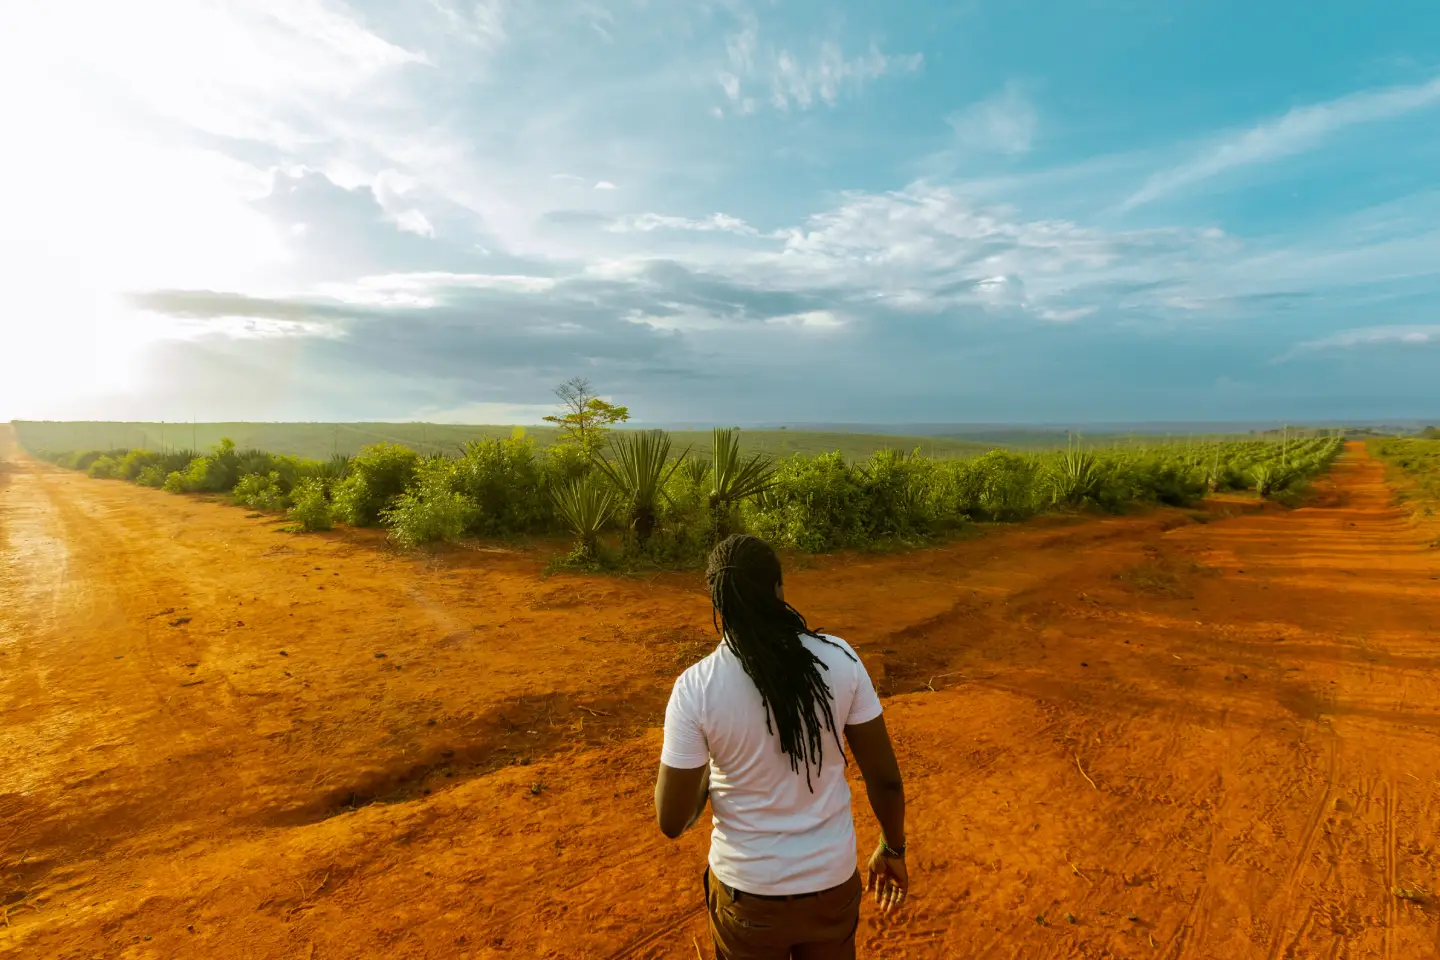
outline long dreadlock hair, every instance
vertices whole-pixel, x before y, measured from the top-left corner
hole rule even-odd
[[[802,643],[801,635],[810,636],[850,654],[808,626],[803,615],[776,595],[776,588],[782,581],[779,559],[768,543],[750,535],[732,535],[718,544],[710,555],[706,576],[711,595],[715,626],[760,693],[768,733],[779,736],[780,746],[797,775],[804,762],[807,787],[813,792],[809,768],[813,762],[818,775],[823,765],[824,733],[830,731],[845,756],[833,715],[831,691],[819,670],[829,668]]]

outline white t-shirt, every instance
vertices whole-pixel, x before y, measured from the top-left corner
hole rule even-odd
[[[714,652],[685,671],[676,681],[667,709],[661,763],[676,769],[694,769],[710,762],[710,796],[713,824],[709,862],[715,876],[730,887],[753,894],[788,895],[817,892],[845,883],[857,868],[857,848],[843,751],[829,731],[824,732],[823,762],[818,771],[811,764],[809,790],[803,762],[795,773],[776,736],[767,731],[760,693],[733,652],[723,641]],[[833,645],[802,634],[801,640],[827,668],[820,672],[832,692],[836,733],[843,736],[843,727],[871,721],[883,712],[869,675],[848,643],[828,636]]]

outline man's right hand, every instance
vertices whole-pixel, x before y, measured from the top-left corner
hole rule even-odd
[[[868,869],[867,892],[874,892],[881,910],[887,913],[901,905],[908,891],[908,872],[903,858],[887,855],[886,848],[882,841],[870,859]]]

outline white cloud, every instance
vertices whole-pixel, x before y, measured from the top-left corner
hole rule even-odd
[[[408,203],[408,196],[416,187],[416,180],[389,168],[377,175],[371,188],[385,215],[385,221],[393,223],[399,230],[427,237],[433,237],[435,232],[432,224],[422,212]]]
[[[1010,154],[1028,153],[1035,137],[1038,121],[1036,109],[1030,99],[1017,84],[1011,83],[994,95],[953,114],[947,120],[955,134],[957,147],[962,151],[980,151]]]
[[[873,44],[867,53],[848,59],[837,43],[824,42],[815,58],[806,63],[786,50],[780,50],[770,77],[770,103],[782,111],[794,107],[805,111],[818,103],[834,106],[844,88],[849,87],[857,89],[870,81],[891,73],[916,71],[923,65],[923,55],[886,56]]]
[[[607,228],[612,232],[650,232],[660,230],[675,230],[705,232],[726,232],[749,236],[758,236],[758,231],[743,220],[721,213],[716,213],[705,219],[694,219],[650,213],[644,213],[620,218]]]
[[[399,230],[429,238],[435,237],[435,230],[428,218],[418,210],[410,209],[401,212],[394,217],[394,223]]]
[[[845,321],[833,312],[826,310],[816,310],[772,318],[768,322],[774,324],[781,324],[813,329],[834,329],[845,325]]]
[[[1440,344],[1440,324],[1390,325],[1347,330],[1322,338],[1298,344],[1284,359],[1292,358],[1299,353],[1333,350],[1345,350],[1361,347],[1386,344],[1421,345],[1430,344]]]
[[[316,293],[345,303],[368,306],[397,306],[419,308],[431,308],[443,302],[445,290],[481,289],[533,294],[547,292],[555,288],[556,280],[547,277],[494,274],[466,274],[431,271],[366,276],[352,283],[319,285]]]
[[[603,180],[595,182],[594,189],[599,190],[604,190],[609,191],[618,189],[617,185],[609,181]]]
[[[812,55],[807,56],[784,47],[760,49],[758,22],[748,13],[743,16],[741,29],[726,38],[727,69],[717,70],[716,79],[734,112],[743,115],[753,113],[757,107],[757,100],[745,92],[747,86],[766,88],[766,99],[776,109],[786,113],[792,109],[808,110],[821,105],[834,107],[845,90],[858,90],[868,83],[886,75],[919,71],[925,62],[922,53],[886,55],[873,43],[865,53],[847,57],[839,42],[824,40]]]
[[[1153,175],[1122,206],[1127,209],[1151,202],[1181,189],[1245,166],[1268,162],[1312,149],[1322,143],[1328,136],[1351,126],[1390,119],[1440,104],[1440,76],[1427,83],[1360,92],[1326,102],[1295,108],[1281,117],[1236,133],[1208,146],[1196,156],[1174,168]]]
[[[1039,311],[1039,316],[1043,319],[1055,322],[1069,322],[1083,318],[1096,312],[1098,308],[1093,306],[1066,309],[1047,308]]]
[[[508,38],[505,23],[505,0],[467,0],[467,10],[458,9],[444,0],[429,0],[430,4],[444,20],[448,33],[472,45],[484,48],[494,48],[504,43]]]

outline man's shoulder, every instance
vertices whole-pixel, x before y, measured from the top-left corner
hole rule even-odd
[[[825,659],[832,660],[837,658],[851,662],[859,662],[859,658],[853,647],[845,640],[832,634],[824,633],[806,635],[812,649]]]
[[[714,678],[722,663],[724,649],[723,644],[681,672],[675,683],[677,689],[695,689],[704,686]]]

